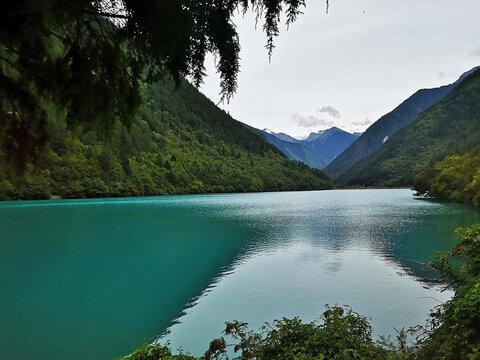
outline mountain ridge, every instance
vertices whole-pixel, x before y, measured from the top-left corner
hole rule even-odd
[[[317,154],[299,142],[292,142],[287,140],[283,140],[277,136],[271,133],[264,132],[263,130],[254,129],[255,131],[264,136],[265,140],[269,143],[273,145],[286,155],[289,159],[302,162],[312,168],[321,169],[325,167],[328,163],[327,159]]]
[[[325,170],[334,181],[339,180],[350,169],[357,163],[380,147],[388,139],[415,117],[446,96],[469,75],[476,71],[480,67],[476,67],[464,73],[453,83],[435,88],[426,88],[418,90],[394,109],[390,112],[384,115],[367,129],[363,134],[332,161],[325,169]]]
[[[317,133],[310,134],[308,138],[301,143],[319,155],[320,154],[326,158],[329,163],[341,153],[358,138],[357,136],[341,129],[337,127],[333,127]]]
[[[409,186],[413,184],[414,177],[430,164],[442,160],[445,156],[467,152],[477,147],[480,142],[480,68],[466,76],[462,80],[449,94],[416,117],[392,136],[386,143],[356,164],[340,179],[340,183],[348,185],[377,186]]]
[[[292,160],[301,161],[313,168],[322,169],[344,149],[354,141],[359,136],[358,133],[352,134],[337,127],[331,128],[310,133],[307,138],[301,140],[284,133],[276,133],[269,129],[262,130],[251,128],[263,135],[267,141],[278,148]]]

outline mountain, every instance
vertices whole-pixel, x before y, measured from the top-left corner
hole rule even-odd
[[[118,124],[109,138],[96,132],[67,127],[64,119],[57,115],[48,119],[48,141],[36,164],[28,164],[21,178],[0,159],[0,199],[35,199],[48,198],[52,195],[67,198],[157,195],[166,194],[326,189],[332,187],[328,177],[321,171],[290,160],[276,148],[246,126],[232,118],[184,80],[177,88],[172,80],[145,87],[144,104],[128,130]]]
[[[300,143],[314,152],[318,155],[327,159],[327,163],[329,163],[334,159],[356,140],[359,136],[347,132],[336,127],[332,127],[332,128],[315,133],[311,133],[306,139],[301,141]]]
[[[476,70],[477,67],[463,74],[455,83],[437,88],[419,90],[414,94],[389,113],[383,116],[373,124],[352,144],[328,165],[324,170],[335,180],[337,180],[354,165],[362,159],[377,149],[394,134],[412,119],[428,108],[433,104],[443,98],[448,94],[467,76]]]
[[[261,130],[253,129],[263,135],[268,142],[274,145],[291,159],[302,162],[313,168],[323,169],[326,166],[341,152],[360,136],[361,133],[352,134],[335,127],[328,129],[310,133],[308,137],[302,140],[294,138],[284,133],[276,133],[268,129]]]
[[[301,141],[287,134],[283,133],[276,133],[269,129],[265,128],[266,129],[260,130],[264,133],[267,133],[274,136],[279,139],[284,141],[296,143],[297,143]]]
[[[304,139],[301,141],[309,142],[317,140],[317,139],[323,137],[321,136],[329,130],[329,129],[325,130],[321,130],[317,132],[313,132],[311,133]],[[333,128],[331,129],[335,129],[337,128]]]
[[[430,164],[442,160],[445,156],[460,153],[464,153],[476,148],[480,142],[480,69],[469,75],[444,98],[415,118],[397,132],[375,151],[354,166],[341,178],[339,182],[351,185],[380,186],[408,186],[412,184],[415,176]]]
[[[289,158],[296,161],[300,161],[306,164],[312,168],[322,169],[328,164],[328,160],[322,156],[317,154],[308,148],[302,145],[300,141],[288,135],[281,133],[267,132],[266,129],[262,130],[254,129],[264,136],[265,140],[276,147],[281,151]],[[286,139],[293,139],[291,141]]]

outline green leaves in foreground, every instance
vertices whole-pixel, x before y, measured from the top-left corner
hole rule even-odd
[[[160,360],[158,359],[167,360],[195,360],[196,358],[187,355],[181,354],[173,355],[168,347],[164,346],[155,343],[150,345],[145,345],[136,350],[129,356],[124,358],[130,360]]]
[[[443,277],[455,290],[455,294],[452,299],[434,310],[431,315],[430,328],[425,337],[420,343],[420,351],[421,359],[480,359],[480,223],[468,228],[457,229],[456,233],[460,241],[450,252],[441,254],[433,261],[433,267],[440,271]]]
[[[236,340],[237,344],[228,344],[224,338],[217,339],[211,342],[210,347],[204,355],[206,360],[221,359],[228,359],[226,351],[228,346],[233,346],[234,352],[239,354],[238,359],[260,359],[264,360],[311,359],[386,359],[389,351],[372,340],[372,329],[367,319],[349,309],[345,310],[340,307],[331,307],[326,310],[321,317],[321,321],[308,323],[303,323],[299,318],[275,320],[272,324],[266,324],[259,333],[246,331],[246,324],[237,322],[227,323],[224,334]]]
[[[397,348],[392,342],[384,339],[380,342],[372,341],[372,329],[367,318],[353,311],[349,308],[335,307],[327,307],[320,320],[309,323],[303,323],[299,318],[275,320],[272,324],[266,324],[259,332],[248,331],[247,324],[236,321],[227,323],[222,337],[211,341],[209,348],[201,359],[210,360],[230,359],[247,360],[251,359],[262,360],[291,360],[356,359],[375,360],[414,359],[408,355],[412,354],[405,345],[405,332],[401,331],[398,341],[401,346]],[[137,349],[131,356],[123,358],[127,360],[173,360],[196,359],[183,354],[172,355],[168,348],[158,344],[154,344]]]

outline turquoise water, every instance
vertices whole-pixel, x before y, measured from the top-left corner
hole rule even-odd
[[[414,199],[410,190],[344,190],[338,191],[182,196],[117,199],[0,202],[0,359],[109,359],[128,354],[139,345],[160,338],[197,355],[201,355],[212,338],[220,334],[224,322],[235,319],[249,322],[255,328],[278,317],[300,315],[306,322],[315,319],[323,312],[325,304],[349,304],[357,311],[370,317],[377,334],[394,334],[393,328],[421,324],[433,306],[450,297],[429,279],[432,275],[415,261],[429,261],[436,250],[448,250],[454,243],[452,230],[480,220],[480,213],[468,206]]]

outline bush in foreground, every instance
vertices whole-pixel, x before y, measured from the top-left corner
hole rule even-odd
[[[246,323],[236,321],[227,323],[222,337],[212,340],[208,349],[201,359],[210,360],[228,359],[232,358],[240,360],[256,359],[261,360],[289,360],[358,359],[381,360],[407,359],[407,355],[410,350],[406,345],[405,332],[401,331],[396,346],[386,338],[376,342],[372,338],[372,328],[366,318],[350,309],[335,306],[327,308],[320,320],[309,323],[303,323],[299,318],[275,320],[272,324],[266,324],[259,332],[249,331]],[[127,360],[189,360],[199,359],[183,354],[173,355],[168,347],[156,343],[139,349],[130,356],[123,358]]]

